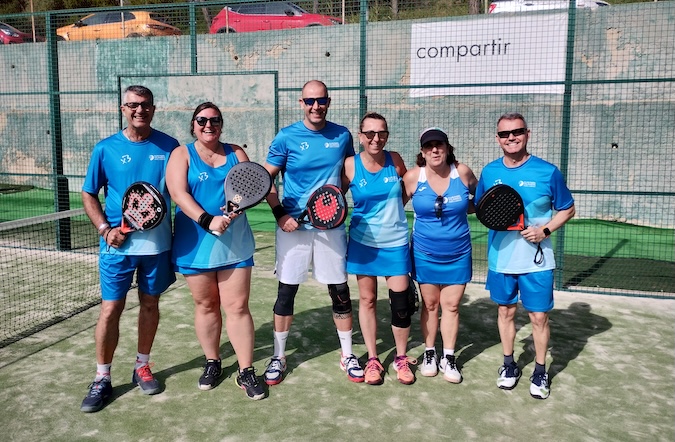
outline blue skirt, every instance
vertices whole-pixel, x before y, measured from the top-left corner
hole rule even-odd
[[[350,239],[348,243],[347,256],[347,270],[348,274],[374,276],[396,276],[409,274],[411,270],[410,254],[408,245],[388,248],[378,248],[367,246]]]
[[[472,275],[472,254],[470,250],[465,254],[448,258],[437,258],[427,254],[413,250],[412,267],[412,278],[421,284],[455,285],[460,284],[465,284],[471,281]]]

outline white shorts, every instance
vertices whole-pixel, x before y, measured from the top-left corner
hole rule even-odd
[[[311,268],[314,279],[323,284],[340,284],[347,281],[346,264],[347,238],[345,229],[325,230],[298,230],[291,232],[285,232],[277,227],[276,234],[276,274],[279,281],[286,284],[299,284],[308,280],[308,272]]]

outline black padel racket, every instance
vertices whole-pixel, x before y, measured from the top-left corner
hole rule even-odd
[[[490,188],[481,198],[476,207],[476,216],[483,225],[492,230],[501,231],[520,231],[525,230],[524,217],[524,204],[522,199],[516,190],[509,186],[504,184],[499,184]],[[534,258],[536,264],[543,262],[543,251],[540,244],[537,242],[537,251]]]
[[[125,234],[137,231],[149,230],[158,226],[162,221],[166,215],[167,207],[166,203],[160,192],[150,183],[140,181],[134,183],[125,191],[122,202],[122,218],[120,231]]]
[[[268,171],[259,163],[249,161],[245,161],[237,164],[232,167],[225,178],[224,189],[226,204],[223,209],[226,216],[234,212],[240,213],[247,209],[251,208],[262,202],[268,194],[272,185],[272,179]],[[212,231],[216,235],[220,235],[220,232]]]
[[[309,224],[318,229],[325,230],[336,228],[343,224],[346,218],[347,212],[347,208],[344,195],[338,187],[334,185],[327,184],[314,191],[308,200],[306,208],[296,220],[299,223]]]

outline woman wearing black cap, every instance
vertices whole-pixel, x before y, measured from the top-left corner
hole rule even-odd
[[[454,352],[459,328],[459,305],[467,283],[472,279],[471,239],[467,215],[475,210],[469,195],[474,195],[477,180],[471,169],[456,160],[453,146],[449,143],[447,135],[443,130],[433,127],[424,130],[420,136],[421,150],[417,157],[417,166],[406,173],[403,180],[407,197],[411,198],[415,217],[411,239],[412,249],[412,276],[419,284],[423,302],[421,317],[421,327],[425,344],[425,351],[420,369],[422,376],[435,376],[439,370],[435,341],[439,326],[439,306],[442,311],[440,326],[443,345],[443,356],[440,361],[440,370],[448,382],[457,383],[462,382],[462,374],[457,365]]]

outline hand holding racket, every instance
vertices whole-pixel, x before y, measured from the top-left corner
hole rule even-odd
[[[160,192],[150,183],[140,181],[134,183],[125,191],[122,202],[122,219],[120,229],[120,233],[127,234],[136,231],[150,230],[158,226],[164,218],[168,209],[165,201]]]
[[[338,187],[334,185],[326,184],[313,192],[308,201],[306,208],[296,220],[299,223],[309,224],[318,229],[325,230],[336,228],[343,224],[346,218],[347,212],[347,208],[344,195]]]
[[[481,198],[476,207],[476,216],[481,223],[489,229],[497,231],[521,231],[526,229],[524,222],[524,204],[521,197],[516,190],[509,186],[501,183],[490,188]],[[535,253],[534,262],[540,265],[543,261],[543,251],[539,242],[537,244],[537,252]]]
[[[266,169],[261,165],[255,162],[247,161],[243,161],[233,166],[228,173],[225,179],[224,186],[224,190],[226,205],[220,209],[224,211],[224,216],[228,216],[233,213],[240,214],[245,210],[253,207],[260,203],[268,194],[272,185],[272,178]],[[222,233],[218,231],[212,231],[210,232],[218,236]]]

